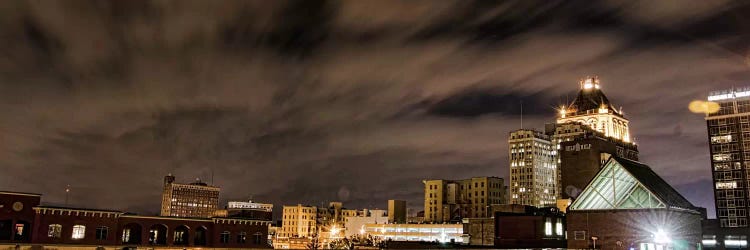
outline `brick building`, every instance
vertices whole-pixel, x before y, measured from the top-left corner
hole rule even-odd
[[[603,167],[570,206],[567,214],[568,248],[579,249],[590,248],[611,249],[698,249],[701,241],[701,221],[706,216],[703,210],[694,206],[645,164],[612,156]]]
[[[0,192],[0,244],[40,247],[53,247],[57,249],[99,247],[126,248],[144,247],[157,248],[182,248],[195,247],[218,248],[270,248],[267,239],[269,221],[234,218],[187,218],[137,215],[111,210],[45,206],[39,206],[41,195],[12,192]]]

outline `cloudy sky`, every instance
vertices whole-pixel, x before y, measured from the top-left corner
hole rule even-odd
[[[641,158],[697,205],[713,209],[705,118],[687,111],[689,101],[705,98],[709,91],[748,85],[749,6],[726,1],[502,1],[237,1],[159,1],[4,1],[0,7],[0,189],[42,193],[47,204],[63,204],[66,184],[71,186],[70,206],[119,209],[149,214],[158,212],[162,177],[171,172],[183,183],[199,177],[222,187],[222,200],[253,198],[278,205],[341,200],[348,208],[386,208],[386,199],[404,199],[414,208],[422,206],[422,178],[508,177],[507,137],[510,130],[521,128],[520,101],[524,104],[523,127],[540,128],[555,118],[553,108],[573,98],[580,78],[598,74],[604,91],[615,105],[623,107],[641,151]]]

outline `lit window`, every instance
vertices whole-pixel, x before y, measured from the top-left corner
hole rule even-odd
[[[21,238],[24,234],[25,231],[24,230],[25,225],[21,223],[17,223],[19,224],[15,224],[15,236],[19,238]]]
[[[737,184],[736,181],[732,181],[728,182],[717,182],[716,185],[716,189],[732,189],[737,188]]]
[[[713,158],[714,161],[728,161],[732,159],[731,155],[729,154],[714,154],[712,158]]]
[[[62,226],[59,224],[50,224],[48,228],[48,237],[55,238],[60,238],[61,236]]]
[[[562,219],[560,218],[558,218],[556,224],[556,235],[561,236],[563,235],[563,228]]]
[[[552,234],[552,225],[551,218],[546,218],[545,225],[545,235],[547,236],[551,236]]]
[[[85,229],[86,227],[82,225],[75,225],[74,227],[73,225],[72,238],[73,239],[83,239],[85,235]]]
[[[732,141],[732,136],[730,135],[725,135],[721,136],[712,136],[711,139],[711,143],[727,143]]]

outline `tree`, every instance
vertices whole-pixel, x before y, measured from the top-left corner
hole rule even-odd
[[[320,243],[317,234],[313,235],[309,242],[306,245],[306,249],[311,249],[315,250],[320,249]]]

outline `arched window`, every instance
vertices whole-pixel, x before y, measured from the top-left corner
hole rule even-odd
[[[165,225],[157,224],[159,225],[154,225],[150,228],[149,233],[149,244],[156,245],[165,245],[166,243],[167,232],[167,228]]]
[[[230,239],[230,233],[229,231],[225,231],[221,233],[220,236],[221,243],[229,243]]]
[[[125,225],[122,231],[122,243],[125,244],[141,244],[141,226],[138,224],[134,223],[130,223],[130,224]]]
[[[50,224],[48,227],[48,237],[53,238],[59,238],[61,237],[62,227],[60,224]]]
[[[206,239],[207,231],[205,227],[201,226],[196,229],[194,239],[194,245],[199,246],[205,246],[207,242]]]
[[[83,225],[75,225],[74,224],[71,238],[74,239],[83,239],[85,236],[85,230],[87,228]]]
[[[173,234],[173,241],[175,245],[187,245],[189,242],[189,230],[186,226],[182,225],[175,228],[175,230]]]

